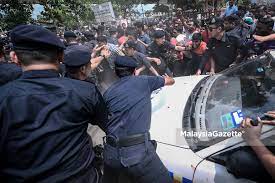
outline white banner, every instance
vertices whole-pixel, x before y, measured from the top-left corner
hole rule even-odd
[[[103,22],[108,22],[115,21],[115,17],[113,9],[111,2],[107,2],[105,3],[93,6],[92,7],[93,13],[94,11],[95,18],[98,23]]]

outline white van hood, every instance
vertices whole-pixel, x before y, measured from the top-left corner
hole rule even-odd
[[[203,78],[208,77],[204,75],[205,76],[188,76],[175,78],[175,84],[172,86],[167,86],[160,89],[156,91],[152,94],[152,113],[151,128],[150,132],[151,134],[151,138],[161,143],[163,143],[177,146],[186,147],[182,142],[187,145],[185,139],[180,137],[180,132],[182,128],[182,122],[184,109],[189,97],[192,92],[194,88]]]

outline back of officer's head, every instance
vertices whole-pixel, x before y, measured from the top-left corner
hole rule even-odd
[[[65,51],[64,58],[64,63],[66,70],[66,74],[71,77],[77,79],[81,80],[85,80],[91,72],[91,53],[88,47],[81,45],[76,45],[72,47],[72,49]]]
[[[134,75],[137,65],[134,59],[130,57],[126,56],[117,56],[115,62],[115,71],[116,75],[120,78]]]
[[[57,65],[61,59],[61,57],[65,48],[64,44],[60,40],[55,34],[48,30],[40,26],[30,25],[21,25],[16,27],[11,31],[10,35],[13,46],[13,52],[11,54],[14,61],[19,62],[22,66],[26,66],[42,64],[52,64]]]

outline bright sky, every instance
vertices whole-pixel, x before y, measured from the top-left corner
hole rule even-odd
[[[148,5],[143,5],[143,11],[145,12],[149,10],[152,10],[155,5],[156,4],[146,4]],[[136,9],[134,10],[138,10],[141,14],[142,12],[142,5],[138,5]]]
[[[44,7],[42,5],[36,4],[34,6],[33,14],[32,12],[32,17],[33,19],[37,19],[37,16],[41,14],[41,13],[44,9]]]

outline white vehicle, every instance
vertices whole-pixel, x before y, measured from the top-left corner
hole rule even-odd
[[[245,157],[252,157],[251,152],[244,141],[241,136],[242,132],[239,126],[242,120],[245,116],[254,118],[271,110],[275,110],[275,51],[271,51],[255,59],[231,68],[214,76],[189,76],[176,78],[175,86],[165,87],[155,92],[152,96],[152,111],[151,138],[158,142],[157,152],[163,162],[170,172],[176,182],[215,182],[219,183],[254,182],[256,174],[250,172],[258,172],[259,160],[242,158]],[[274,141],[275,137],[274,128],[270,126],[264,126],[261,137],[267,146],[274,146]],[[233,166],[238,165],[244,165],[241,170],[248,170],[248,175],[240,173],[238,178],[234,175],[238,170]],[[240,151],[244,156],[237,158]],[[270,142],[273,137],[273,144]],[[198,137],[199,133],[203,136]],[[226,135],[228,137],[220,137]],[[263,180],[262,176],[259,180]]]

